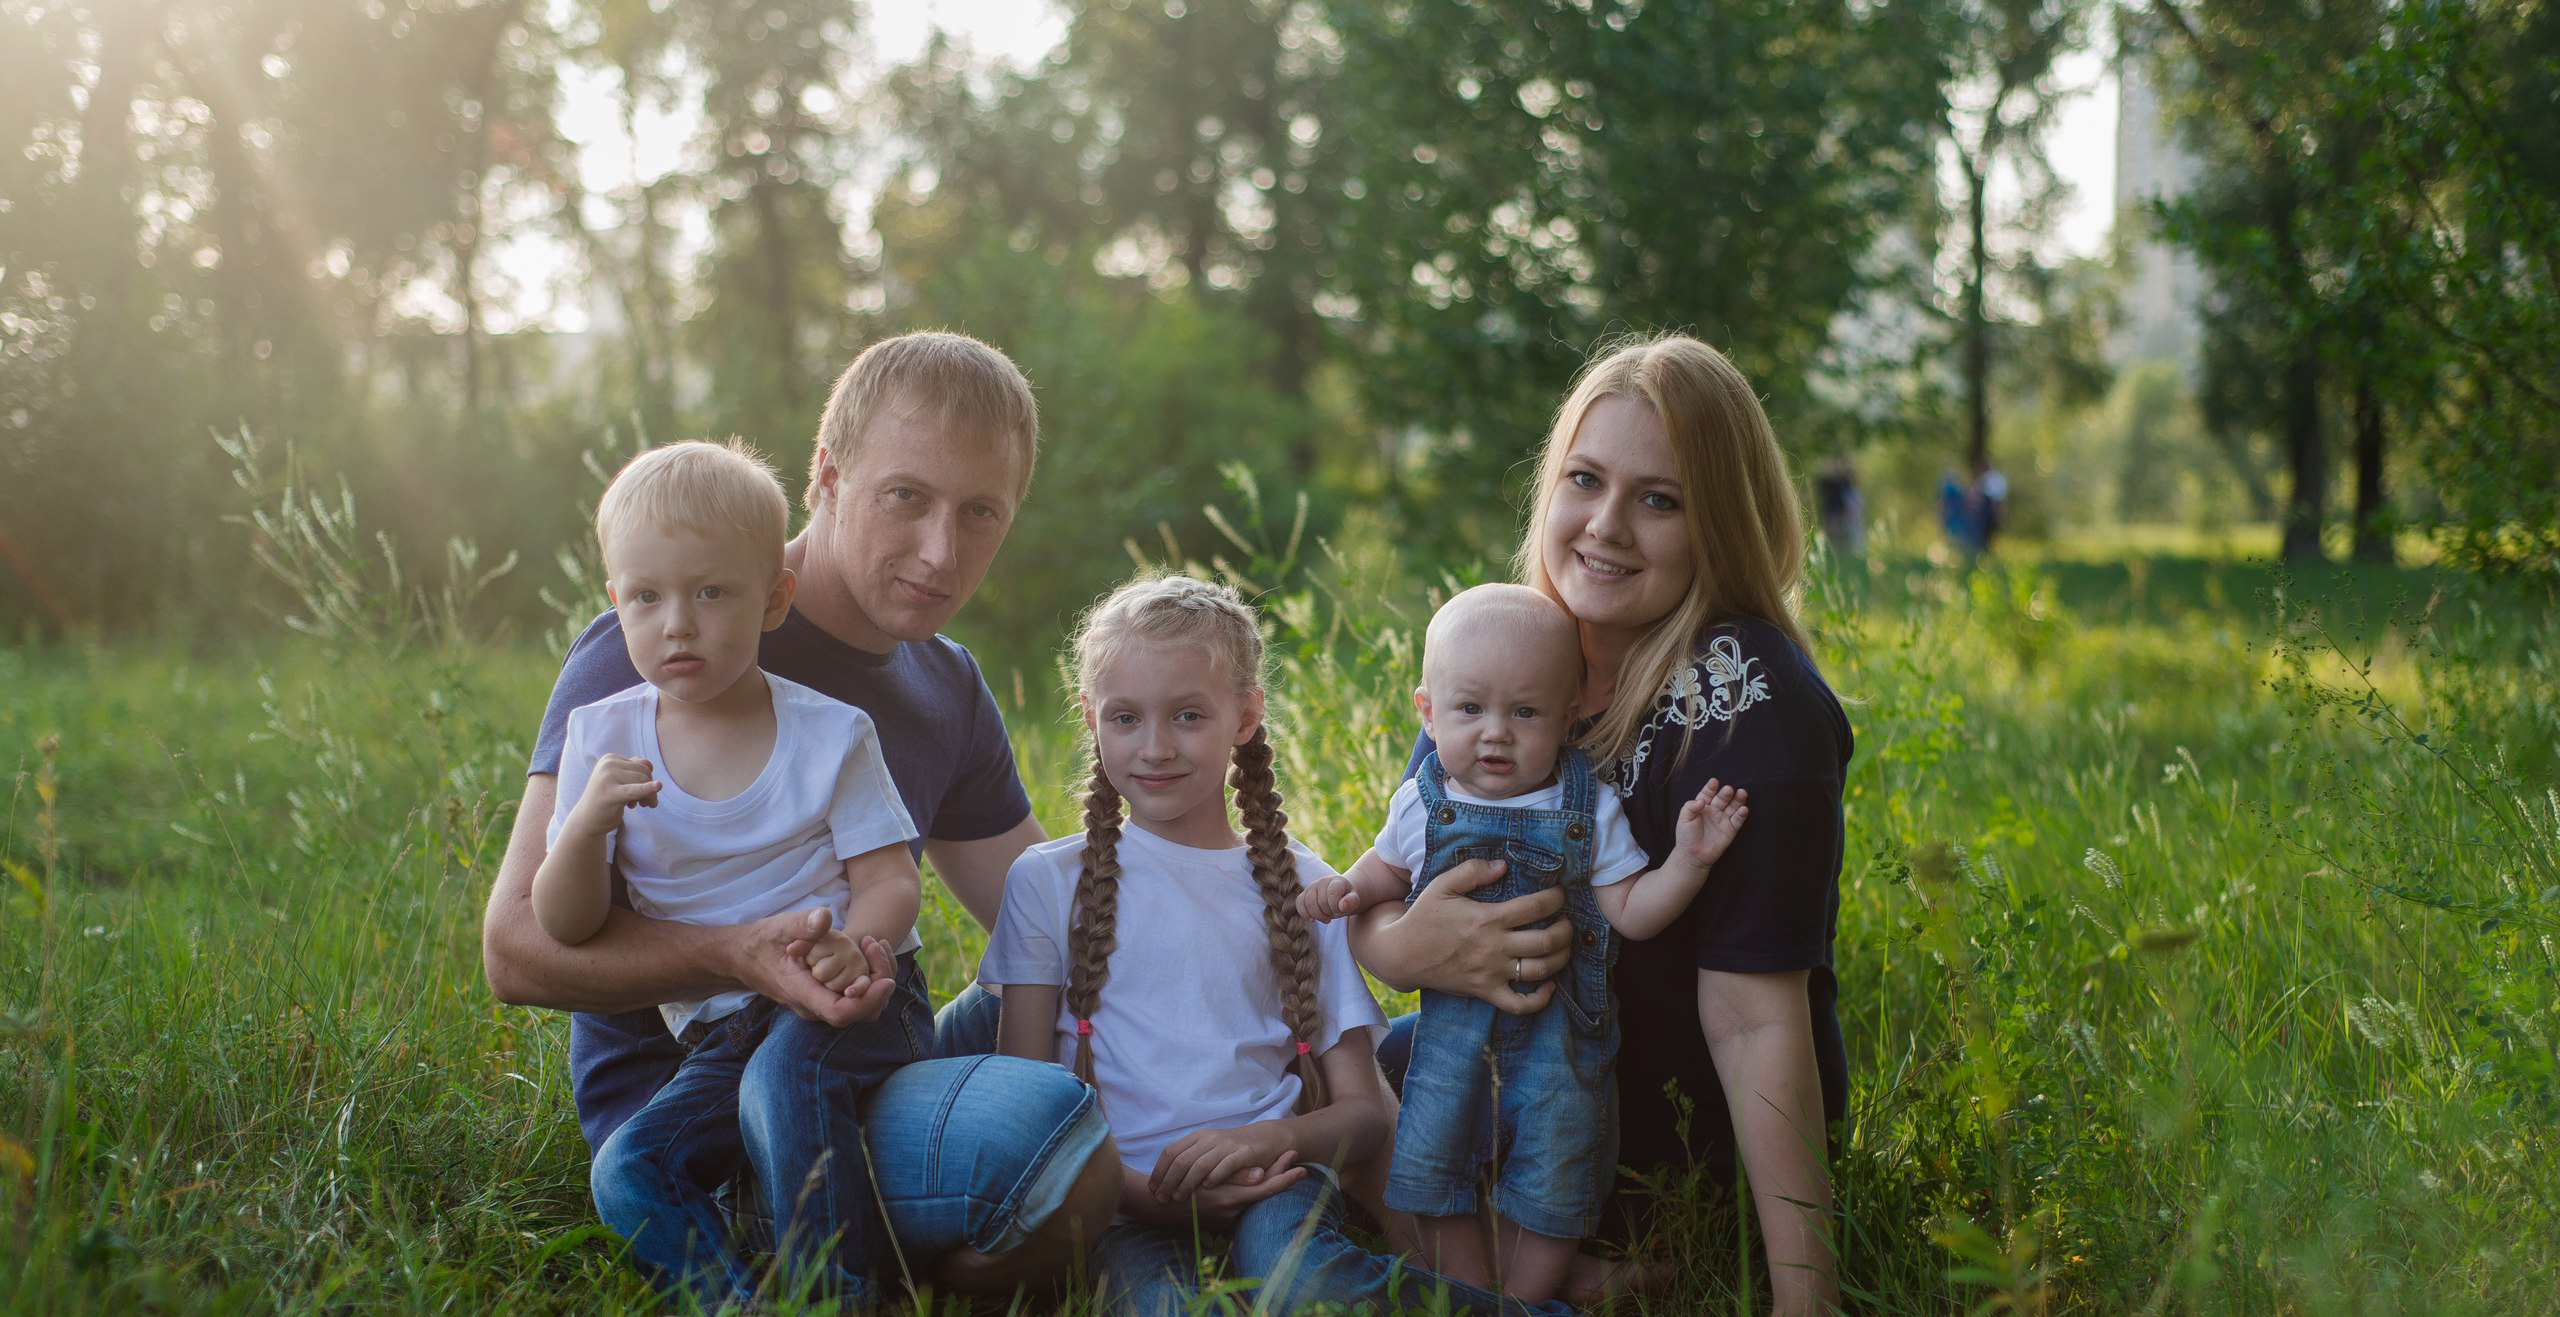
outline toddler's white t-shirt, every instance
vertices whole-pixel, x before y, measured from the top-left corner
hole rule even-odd
[[[1132,823],[1121,831],[1116,945],[1092,1020],[1096,1083],[1124,1165],[1151,1172],[1165,1148],[1196,1130],[1232,1127],[1291,1115],[1302,1085],[1288,1067],[1295,1054],[1264,929],[1264,904],[1245,849],[1200,850],[1167,841]],[[978,978],[986,986],[1067,984],[1069,934],[1084,837],[1076,834],[1029,848],[1014,863]],[[1352,1030],[1366,1029],[1374,1047],[1386,1023],[1348,947],[1344,923],[1309,926],[1317,956],[1319,1027],[1312,1048],[1319,1057]],[[1078,1039],[1062,998],[1056,1029],[1058,1061],[1072,1065]],[[1305,884],[1335,871],[1293,841],[1298,877]]]
[[[1615,792],[1595,783],[1593,812],[1596,842],[1592,886],[1612,885],[1649,868],[1648,858],[1634,838]],[[1426,818],[1417,777],[1401,782],[1391,801],[1387,820],[1373,843],[1376,855],[1387,863],[1407,871],[1413,884],[1423,883],[1431,876],[1420,872],[1426,853]],[[1442,789],[1453,801],[1505,808],[1554,811],[1563,808],[1565,787],[1561,781],[1508,799],[1488,800],[1466,793],[1449,780]]]
[[[655,808],[627,808],[606,849],[626,880],[633,910],[654,918],[710,927],[739,924],[790,911],[828,907],[841,927],[850,895],[842,861],[918,835],[885,768],[868,713],[767,672],[776,718],[776,742],[759,776],[745,791],[722,801],[703,801],[685,792],[667,772],[656,731],[660,692],[647,682],[571,712],[559,774],[557,802],[545,841],[552,846],[604,752],[645,759],[655,766],[662,787]],[[693,1020],[716,1020],[753,1000],[751,992],[735,991],[703,1000],[667,1003],[659,1008],[671,1032],[680,1034]],[[898,950],[903,954],[921,944],[911,927]]]

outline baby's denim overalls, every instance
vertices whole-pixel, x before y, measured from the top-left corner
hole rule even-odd
[[[1565,915],[1574,927],[1570,959],[1550,1006],[1526,1017],[1509,1015],[1476,998],[1424,991],[1403,1098],[1385,1202],[1391,1208],[1435,1217],[1473,1214],[1485,1165],[1500,1157],[1494,1205],[1507,1220],[1542,1235],[1571,1239],[1591,1234],[1614,1169],[1614,1065],[1619,1033],[1608,987],[1616,943],[1589,884],[1595,863],[1594,776],[1584,755],[1569,752],[1562,758],[1563,808],[1537,811],[1450,799],[1437,752],[1426,757],[1416,776],[1425,816],[1425,858],[1411,889],[1466,859],[1500,858],[1510,866],[1502,880],[1471,895],[1491,903],[1565,884]]]

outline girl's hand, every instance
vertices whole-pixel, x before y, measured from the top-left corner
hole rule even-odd
[[[1231,1227],[1247,1208],[1293,1185],[1307,1174],[1306,1167],[1295,1164],[1294,1150],[1283,1152],[1268,1172],[1255,1177],[1251,1168],[1235,1182],[1208,1185],[1193,1195],[1190,1201],[1194,1213],[1209,1225],[1219,1228]]]
[[[1187,1200],[1205,1188],[1227,1184],[1231,1178],[1251,1169],[1266,1169],[1265,1184],[1297,1156],[1287,1137],[1270,1122],[1258,1122],[1237,1128],[1199,1130],[1177,1141],[1165,1149],[1149,1179],[1149,1188],[1160,1201],[1177,1202]]]
[[[1711,777],[1696,798],[1684,806],[1675,825],[1675,842],[1682,853],[1703,868],[1710,868],[1725,853],[1748,815],[1746,791],[1722,785]]]

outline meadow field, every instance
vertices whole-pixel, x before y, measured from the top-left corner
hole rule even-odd
[[[2560,679],[2550,598],[2413,567],[2289,580],[2261,562],[2157,549],[2098,558],[2028,548],[1981,567],[1905,553],[1822,562],[1808,602],[1824,670],[1851,705],[1857,735],[1837,957],[1856,1090],[1836,1169],[1844,1292],[1857,1313],[2548,1313],[2560,1283],[2560,838]],[[0,650],[0,1305],[10,1313],[660,1312],[589,1212],[560,1015],[498,1005],[480,979],[477,925],[557,651],[536,638],[494,643],[360,575],[315,588],[264,643],[209,654],[69,645]],[[1378,818],[1408,746],[1418,630],[1435,593],[1500,569],[1400,564],[1375,533],[1332,546],[1229,556],[1271,619],[1294,830],[1321,853],[1347,862]],[[1663,1184],[1676,1225],[1648,1246],[1681,1262],[1676,1288],[1622,1309],[1647,1314],[1752,1312],[1751,1245],[1729,1185]],[[1045,824],[1066,827],[1075,748],[1043,637],[984,644]],[[925,912],[929,973],[942,994],[967,981],[983,936],[947,898]],[[910,1289],[919,1308],[964,1311],[958,1300]]]

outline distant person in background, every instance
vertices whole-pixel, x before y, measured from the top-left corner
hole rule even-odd
[[[1863,494],[1851,463],[1843,456],[1826,463],[1815,478],[1814,488],[1821,531],[1834,552],[1861,557],[1864,551],[1865,508]]]
[[[1938,509],[1942,528],[1949,541],[1960,551],[1969,557],[1979,549],[1972,513],[1970,492],[1951,467],[1942,471],[1938,495]]]
[[[1998,532],[2005,526],[2009,486],[2005,476],[1986,459],[1976,459],[1973,468],[1973,480],[1965,497],[1974,553],[1988,553]]]

